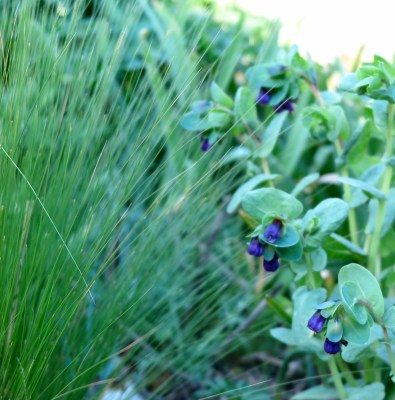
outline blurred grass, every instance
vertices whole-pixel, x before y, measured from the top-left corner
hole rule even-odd
[[[1,131],[0,150],[1,202],[0,285],[3,295],[0,307],[1,397],[14,399],[97,398],[105,388],[130,378],[144,398],[192,398],[243,385],[252,377],[264,380],[273,369],[264,365],[249,374],[248,363],[242,372],[238,366],[241,357],[262,342],[263,333],[277,321],[269,311],[233,336],[264,297],[265,283],[257,282],[255,268],[246,257],[240,237],[241,226],[237,219],[223,215],[223,197],[237,185],[241,164],[221,165],[222,147],[201,155],[197,139],[183,132],[178,120],[194,99],[204,97],[207,77],[216,75],[226,84],[233,85],[232,70],[241,63],[239,55],[251,42],[247,33],[241,33],[242,17],[238,25],[213,23],[210,10],[193,14],[198,3],[152,3],[144,1],[8,1],[1,5]],[[220,63],[205,63],[211,50]],[[271,39],[275,31],[268,29],[261,34]],[[227,46],[222,43],[232,37]]]

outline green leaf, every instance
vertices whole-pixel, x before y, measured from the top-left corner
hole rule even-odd
[[[386,101],[382,100],[374,100],[371,105],[368,102],[367,107],[368,107],[372,110],[374,123],[377,128],[382,132],[386,132],[387,130],[387,125],[388,117],[387,108],[388,104]]]
[[[211,124],[206,117],[201,117],[201,113],[193,112],[189,112],[182,117],[180,122],[183,128],[192,131],[204,131],[211,128]]]
[[[347,387],[346,390],[347,396],[347,400],[372,400],[370,399],[379,400],[383,400],[385,397],[385,388],[382,382],[376,382],[360,387]]]
[[[369,340],[370,336],[370,327],[368,321],[363,325],[360,324],[346,314],[342,317],[343,329],[343,339],[351,343],[362,345],[366,344]]]
[[[303,205],[296,198],[289,194],[280,190],[272,188],[264,188],[248,192],[242,199],[242,207],[247,214],[259,221],[268,213],[283,214],[292,220],[296,218],[303,212]]]
[[[271,95],[269,104],[273,106],[276,106],[282,103],[287,99],[289,98],[289,94],[288,96],[290,86],[288,82],[286,80],[282,85],[281,87],[277,88],[277,90],[271,92]],[[271,87],[273,86],[268,86]]]
[[[313,248],[319,247],[322,241],[339,227],[347,217],[349,208],[346,202],[340,199],[334,198],[324,200],[313,209],[308,211],[302,221],[302,228],[304,232],[311,225],[313,225],[313,230],[306,238],[305,242],[308,247]]]
[[[279,247],[277,248],[277,252],[282,259],[289,261],[298,261],[302,258],[303,252],[303,248],[301,242],[299,241],[298,243],[292,246],[288,247]]]
[[[395,187],[389,190],[385,209],[384,220],[380,236],[383,237],[392,227],[395,220]],[[371,234],[373,233],[377,218],[378,202],[375,198],[369,201],[369,216],[365,231],[366,234]]]
[[[340,103],[341,102],[341,98],[340,94],[335,91],[322,91],[321,94],[322,97],[324,102],[328,106]]]
[[[338,177],[338,181],[342,183],[348,184],[350,186],[355,187],[362,190],[368,197],[373,197],[382,200],[386,200],[386,197],[384,193],[372,185],[369,184],[363,181],[351,178],[345,177]]]
[[[369,93],[369,97],[370,96],[375,99],[384,100],[385,100],[392,104],[395,104],[395,83],[394,83],[387,88],[378,90],[374,90],[370,92]]]
[[[346,387],[347,400],[369,400],[373,399],[378,400],[383,400],[385,396],[385,389],[382,383],[377,382],[361,387]],[[291,397],[291,400],[334,400],[339,398],[337,390],[331,387],[329,387],[322,385],[318,385],[320,386],[315,386],[297,394]]]
[[[223,106],[231,109],[234,107],[234,103],[232,98],[223,91],[218,84],[214,81],[213,81],[210,88],[211,92],[211,96],[214,101],[219,104]]]
[[[335,121],[334,126],[332,130],[328,132],[327,136],[328,140],[333,141],[338,137],[340,137],[343,139],[347,139],[350,134],[350,129],[348,124],[347,119],[343,110],[340,106],[331,106],[329,109],[333,116]]]
[[[302,115],[304,123],[307,126],[312,137],[316,139],[324,139],[331,136],[331,132],[335,131],[336,125],[336,121],[335,117],[332,112],[325,107],[316,105],[304,108]]]
[[[378,324],[374,324],[370,329],[370,335],[369,339],[365,344],[361,344],[349,343],[347,347],[343,347],[341,355],[343,359],[347,362],[353,363],[361,361],[365,359],[370,358],[376,356],[376,352],[374,350],[371,345],[376,341],[383,338],[382,328]]]
[[[363,256],[367,255],[364,249],[361,248],[352,242],[339,235],[333,232],[330,236],[339,243],[341,244],[348,249],[353,253]]]
[[[394,156],[389,158],[386,161],[386,165],[388,165],[392,167],[395,167],[395,158]]]
[[[242,200],[242,197],[248,192],[253,189],[260,184],[267,181],[276,179],[280,175],[276,174],[260,174],[255,176],[246,182],[237,189],[229,203],[226,210],[229,214],[233,213],[239,206]]]
[[[384,301],[380,286],[375,277],[365,268],[357,264],[353,263],[341,268],[338,276],[339,286],[340,287],[345,284],[350,282],[357,286],[359,291],[358,295],[360,300],[367,302],[371,306],[374,313],[377,317],[382,317],[384,313]],[[342,295],[342,290],[340,290],[340,294]]]
[[[343,301],[344,308],[358,323],[362,325],[366,323],[368,319],[368,314],[364,306],[358,303],[358,300],[362,299],[363,295],[358,285],[352,282],[346,282],[339,285],[340,294]]]
[[[278,138],[281,133],[282,126],[287,116],[287,113],[280,113],[275,115],[269,124],[264,130],[262,137],[262,145],[260,145],[257,151],[258,157],[264,158],[271,154],[274,148]]]
[[[318,272],[319,272],[325,268],[327,264],[327,253],[320,247],[310,253],[311,263],[312,261],[312,267],[313,271]]]
[[[354,165],[358,164],[361,160],[361,155],[367,154],[367,149],[370,141],[371,135],[374,130],[373,124],[369,119],[353,136],[352,146],[347,149],[347,159],[349,165]]]
[[[274,88],[279,88],[283,86],[285,82],[285,79],[279,79],[271,75],[270,70],[276,69],[278,64],[261,64],[252,67],[247,70],[246,75],[248,80],[254,88],[264,87],[273,89]]]
[[[320,386],[315,386],[297,394],[291,397],[291,400],[318,400],[316,399],[325,400],[333,400],[338,398],[338,394],[336,389],[322,385],[318,385]]]
[[[335,315],[335,314],[337,310],[341,305],[342,303],[339,301],[340,302],[336,302],[332,307],[321,310],[321,315],[325,318],[329,318]]]
[[[212,128],[223,128],[229,125],[231,120],[231,115],[227,112],[223,110],[215,109],[208,112],[208,120]]]
[[[312,267],[313,271],[318,272],[325,268],[327,263],[327,255],[325,251],[320,247],[309,253],[310,259],[311,259]],[[294,261],[291,265],[291,267],[297,275],[297,280],[306,275],[307,271],[307,267],[305,261],[306,260],[291,260],[289,261]],[[300,262],[295,262],[295,261],[299,261]]]
[[[337,302],[333,300],[329,300],[315,306],[314,308],[317,310],[322,310],[330,308],[336,305]]]
[[[353,91],[358,82],[358,79],[355,73],[352,73],[347,75],[341,80],[339,87],[337,88],[342,91]]]
[[[317,181],[319,179],[320,175],[319,173],[313,173],[305,177],[301,180],[298,183],[292,191],[291,194],[294,196],[296,196],[313,183]]]
[[[385,169],[384,163],[380,162],[372,166],[362,173],[359,180],[371,185],[375,185],[378,181],[382,175]],[[352,196],[350,204],[350,207],[357,207],[367,202],[368,200],[368,196],[364,194],[364,192],[360,189],[352,186]]]
[[[242,146],[237,146],[229,151],[223,159],[223,163],[226,164],[232,162],[239,162],[240,160],[244,160],[251,156],[251,151],[249,148]]]
[[[240,59],[242,53],[244,49],[244,42],[245,38],[242,32],[244,25],[244,14],[240,12],[240,17],[234,34],[229,44],[223,51],[221,54],[219,64],[217,69],[215,78],[218,83],[221,87],[227,88],[232,79],[234,72],[236,66]]]
[[[252,92],[249,88],[245,87],[241,87],[236,91],[235,102],[235,115],[245,124],[249,127],[254,130],[258,128],[259,122],[256,107],[256,102]]]
[[[291,329],[281,328],[275,328],[270,331],[271,335],[282,342],[288,345],[297,345],[298,347],[306,350],[315,352],[321,360],[328,360],[328,355],[324,352],[323,347],[322,340],[316,338],[307,326],[308,321],[314,313],[314,305],[325,300],[326,296],[326,290],[321,288],[310,291],[304,286],[297,289],[292,296],[294,307]]]

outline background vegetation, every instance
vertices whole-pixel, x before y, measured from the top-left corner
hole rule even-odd
[[[292,305],[288,295],[295,289],[294,274],[288,267],[279,275],[266,275],[246,253],[248,228],[237,215],[228,215],[225,210],[233,191],[254,171],[254,164],[232,137],[226,137],[207,153],[201,153],[198,135],[186,132],[179,122],[194,100],[207,98],[212,79],[232,94],[245,80],[245,71],[255,63],[276,61],[287,52],[276,43],[280,23],[255,19],[235,9],[218,9],[211,2],[185,1],[37,0],[1,1],[0,38],[1,51],[0,166],[0,285],[3,299],[0,303],[0,392],[3,399],[99,399],[109,388],[131,385],[145,399],[184,399],[201,398],[227,392],[222,398],[256,399],[289,398],[304,389],[319,383],[330,371],[324,367],[318,370],[310,353],[290,349],[270,336],[270,328],[291,323]],[[335,158],[331,145],[310,141],[308,131],[299,118],[303,106],[314,99],[310,92],[299,99],[300,105],[272,157],[273,171],[281,175],[282,189],[291,191],[298,181],[311,172],[327,172],[333,169]],[[334,283],[331,269],[350,257],[348,252],[336,242],[328,238],[328,288]],[[321,184],[313,193],[305,192],[303,200],[309,207],[330,196],[341,196],[340,186]],[[340,62],[324,67],[316,65],[320,85],[325,85],[329,77],[344,72]],[[375,377],[384,364],[374,365],[371,382]],[[349,115],[357,115],[363,108],[350,107]],[[391,248],[394,233],[385,239]]]

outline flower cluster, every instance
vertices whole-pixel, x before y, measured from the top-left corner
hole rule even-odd
[[[261,105],[266,105],[270,104],[270,102],[275,92],[275,89],[265,88],[267,87],[261,87],[259,93],[257,97],[257,103]],[[290,98],[288,98],[283,101],[273,106],[274,111],[277,113],[284,111],[288,111],[292,113],[294,110],[294,100]]]
[[[266,228],[263,233],[263,237],[267,247],[268,252],[265,252],[265,243],[261,241],[258,236],[253,237],[250,242],[247,250],[249,254],[253,256],[258,257],[264,256],[263,265],[264,269],[269,272],[273,272],[278,269],[280,264],[279,257],[276,251],[271,248],[269,244],[274,244],[280,239],[283,226],[283,222],[275,218]]]
[[[320,333],[326,326],[326,338],[324,344],[324,351],[328,354],[335,354],[339,352],[341,348],[341,344],[347,346],[348,342],[342,338],[343,334],[343,327],[341,322],[337,316],[334,316],[340,301],[338,300],[331,300],[316,306],[317,310],[309,320],[307,326],[311,330],[316,333]]]

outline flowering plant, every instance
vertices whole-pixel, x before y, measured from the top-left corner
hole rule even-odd
[[[379,357],[389,366],[390,372],[384,380],[391,378],[394,382],[395,362],[392,339],[395,328],[395,308],[388,289],[393,275],[392,227],[395,217],[393,170],[394,165],[393,147],[395,104],[395,67],[377,55],[371,63],[363,64],[354,74],[346,75],[336,90],[328,90],[325,76],[316,73],[318,66],[304,59],[294,46],[280,62],[251,66],[246,73],[247,85],[238,88],[233,98],[214,82],[211,87],[211,98],[198,112],[195,106],[183,117],[182,124],[186,129],[198,132],[203,139],[202,150],[227,145],[233,146],[225,162],[246,161],[248,179],[234,192],[227,206],[228,214],[238,212],[248,230],[247,254],[259,260],[266,274],[284,274],[287,265],[294,275],[292,302],[293,314],[291,328],[276,327],[271,330],[272,336],[284,343],[313,353],[328,363],[338,395],[342,400],[357,395],[356,387],[366,391],[367,386],[356,382],[355,374],[346,363],[363,363],[369,367]],[[314,164],[307,175],[295,181],[296,164],[292,162],[294,151],[301,153],[307,148],[315,152]],[[342,192],[325,196],[310,196],[318,188],[328,184],[343,188]],[[269,304],[281,317],[288,313],[275,298],[270,298]],[[307,390],[306,396],[327,394],[325,388],[319,386]],[[372,390],[379,399],[384,397],[384,384],[376,384]],[[365,384],[372,382],[365,375]],[[343,261],[336,260],[340,253]],[[327,160],[333,155],[332,164]],[[305,164],[303,170],[310,170]],[[342,379],[339,368],[346,380]]]

